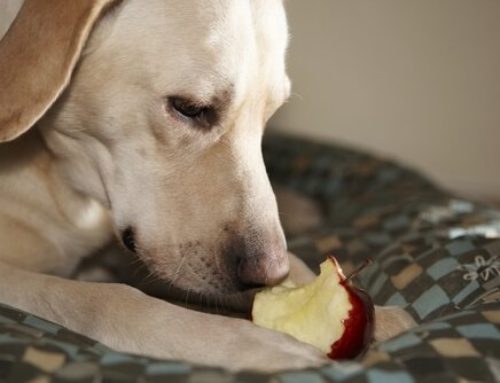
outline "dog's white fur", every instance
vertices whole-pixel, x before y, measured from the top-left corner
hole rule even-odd
[[[265,265],[255,265],[257,272],[285,274],[288,267],[275,201],[261,157],[260,142],[265,122],[287,97],[290,85],[283,66],[288,33],[281,0],[223,1],[148,0],[126,0],[98,23],[85,47],[68,89],[29,133],[0,147],[0,301],[47,318],[120,350],[237,369],[246,368],[269,370],[319,365],[326,360],[317,351],[288,337],[259,328],[247,321],[194,312],[145,295],[125,285],[83,283],[66,279],[81,259],[102,247],[114,234],[131,225],[135,230],[138,255],[148,263],[153,272],[181,289],[209,295],[242,298],[234,286],[234,273],[219,259],[223,249],[237,236],[244,252],[266,253]],[[218,123],[205,131],[179,115],[168,106],[168,96],[181,96],[218,108]],[[0,31],[5,32],[22,2],[9,0],[0,4]]]
[[[125,285],[81,282],[66,279],[84,257],[95,252],[128,227],[134,228],[137,252],[155,275],[185,292],[237,304],[246,297],[239,290],[238,278],[257,283],[275,283],[289,271],[302,283],[313,277],[294,256],[288,259],[274,197],[264,167],[260,147],[264,124],[290,93],[290,83],[285,72],[284,59],[288,36],[284,11],[281,0],[147,0],[125,0],[99,21],[82,53],[67,90],[32,129],[16,140],[0,145],[0,301],[44,317],[120,350],[236,369],[251,368],[265,371],[316,366],[326,362],[320,352],[287,336],[256,327],[248,321],[195,312],[153,298]],[[218,116],[210,126],[200,126],[173,110],[170,97],[182,97],[213,108]],[[0,5],[0,37],[7,31],[23,0],[4,0]],[[227,258],[239,253],[245,267],[237,269]]]

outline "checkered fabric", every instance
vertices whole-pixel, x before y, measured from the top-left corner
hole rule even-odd
[[[359,277],[359,284],[367,289],[377,304],[403,306],[414,318],[420,326],[383,343],[374,344],[364,356],[356,361],[335,363],[320,369],[270,375],[250,373],[233,374],[219,369],[204,368],[176,361],[159,360],[115,352],[89,339],[26,313],[0,305],[0,382],[30,381],[35,382],[273,382],[292,383],[351,382],[385,383],[438,382],[500,382],[500,211],[450,196],[416,173],[397,164],[344,148],[328,146],[280,136],[270,136],[264,142],[264,154],[272,182],[303,192],[321,203],[327,216],[327,223],[313,232],[289,239],[289,247],[315,270],[327,254],[335,254],[345,269],[350,270],[369,256],[375,260]]]

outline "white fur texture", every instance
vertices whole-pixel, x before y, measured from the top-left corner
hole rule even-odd
[[[147,263],[154,274],[185,291],[219,297],[230,296],[245,299],[235,287],[235,272],[221,256],[236,237],[240,244],[239,251],[263,257],[255,266],[260,273],[287,273],[288,260],[274,196],[265,171],[260,145],[265,123],[288,96],[291,87],[283,64],[288,37],[282,1],[275,0],[168,0],[126,0],[99,22],[86,46],[68,89],[30,132],[13,142],[0,145],[0,301],[50,319],[120,350],[238,369],[247,368],[270,370],[316,366],[326,361],[319,352],[286,336],[258,328],[250,322],[190,311],[152,298],[126,286],[65,280],[82,258],[93,253],[126,228],[133,227],[138,255]],[[187,98],[217,110],[216,123],[206,130],[175,112],[167,101],[172,97]],[[11,0],[0,3],[0,35],[5,32],[22,2]]]
[[[230,368],[234,370],[249,368],[265,371],[318,366],[327,361],[318,351],[287,336],[256,327],[251,322],[191,311],[150,297],[126,285],[88,283],[66,279],[81,259],[95,252],[128,227],[134,228],[137,252],[155,275],[188,293],[220,298],[245,299],[236,287],[236,269],[228,267],[227,250],[238,239],[237,251],[248,258],[246,274],[272,278],[286,273],[289,265],[275,199],[266,174],[260,147],[264,124],[289,95],[290,83],[285,72],[285,53],[288,37],[284,10],[281,0],[126,0],[100,21],[87,44],[67,90],[32,130],[13,142],[0,145],[0,301],[64,325],[119,350]],[[187,98],[216,110],[217,121],[208,130],[179,115],[168,102],[171,97]],[[4,34],[19,9],[22,0],[0,1],[0,37]],[[301,262],[292,259],[292,273],[303,281],[311,277]]]

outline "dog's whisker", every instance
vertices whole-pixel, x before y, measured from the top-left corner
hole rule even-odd
[[[214,300],[215,310],[216,314],[219,314],[218,302],[220,298],[216,296]]]
[[[163,281],[163,277],[160,275],[156,273],[152,273],[143,281],[146,283],[152,284],[158,282]]]
[[[185,308],[188,308],[189,299],[189,295],[191,291],[191,290],[189,287],[186,292],[185,301]]]
[[[138,264],[144,265],[144,263],[143,261],[138,255],[134,254],[134,258],[133,258],[128,261],[128,265],[130,266],[134,266]]]
[[[177,280],[180,275],[183,265],[185,264],[186,256],[183,256],[178,263],[176,270],[171,278],[169,278],[169,287],[173,286]]]
[[[133,265],[130,266],[135,268],[133,270],[133,274],[136,278],[137,277],[139,276],[141,272],[146,271],[148,274],[148,276],[151,272],[147,266],[142,262],[137,262]]]
[[[292,92],[290,98],[288,99],[297,98],[302,101],[305,98],[302,95],[296,92]],[[285,101],[288,103],[289,101],[290,100]]]

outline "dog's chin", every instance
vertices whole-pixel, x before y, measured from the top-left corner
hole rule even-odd
[[[216,289],[210,286],[202,286],[198,285],[190,287],[180,286],[165,280],[156,280],[152,282],[145,282],[133,283],[133,285],[148,294],[168,301],[175,304],[197,310],[207,312],[232,315],[247,316],[250,314],[255,294],[260,290],[258,289],[248,289],[242,291],[233,286],[229,286],[224,289]]]
[[[145,268],[138,267],[132,273],[129,268],[113,270],[117,281],[131,285],[141,290],[147,294],[182,306],[210,312],[221,313],[238,313],[245,315],[250,314],[254,297],[258,289],[245,289],[235,281],[226,285],[220,283],[216,286],[212,283],[206,283],[205,285],[191,281],[173,281],[168,278],[164,277],[151,278],[150,270],[144,262]],[[124,260],[118,259],[116,263],[122,265]],[[131,262],[136,259],[131,258]]]

